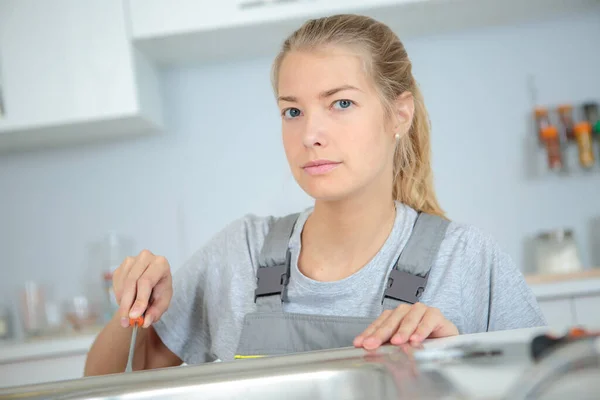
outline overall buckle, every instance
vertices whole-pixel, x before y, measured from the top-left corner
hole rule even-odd
[[[417,276],[397,269],[391,271],[386,290],[384,292],[384,298],[386,297],[412,304],[418,302],[425,289],[428,277],[428,274],[424,277]]]
[[[282,294],[284,288],[288,283],[289,278],[287,270],[287,266],[284,264],[279,266],[267,267],[259,267],[257,273],[257,287],[255,290],[255,302],[258,297],[265,296]]]

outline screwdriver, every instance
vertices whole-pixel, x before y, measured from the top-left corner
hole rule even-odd
[[[538,361],[547,354],[560,345],[581,339],[585,339],[591,337],[596,337],[600,336],[600,331],[594,331],[579,327],[575,327],[568,330],[566,334],[562,336],[558,336],[550,334],[544,334],[534,337],[531,343],[531,355],[534,361]]]
[[[129,326],[133,326],[129,352],[128,359],[126,367],[125,372],[133,372],[133,365],[132,367],[133,362],[136,342],[137,332],[138,326],[142,326],[144,322],[143,316],[136,318],[129,318]]]

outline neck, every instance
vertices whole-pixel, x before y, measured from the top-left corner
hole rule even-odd
[[[313,211],[307,220],[302,235],[302,252],[299,263],[299,267],[304,274],[316,280],[338,280],[348,276],[360,269],[374,257],[386,241],[393,227],[396,213],[395,204],[391,196],[360,195],[340,201],[317,201]]]

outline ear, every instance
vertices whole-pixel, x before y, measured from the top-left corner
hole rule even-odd
[[[403,136],[407,134],[412,124],[414,113],[414,98],[411,92],[406,91],[399,95],[393,104],[394,130],[394,135],[399,134]]]

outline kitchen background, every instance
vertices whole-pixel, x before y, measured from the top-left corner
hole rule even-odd
[[[0,154],[0,310],[13,329],[12,343],[24,343],[22,296],[27,281],[46,285],[47,301],[55,305],[49,314],[60,317],[64,311],[86,310],[83,296],[96,304],[104,299],[102,273],[110,267],[106,250],[97,247],[111,230],[129,245],[124,251],[136,253],[145,247],[168,258],[174,270],[224,225],[247,213],[280,215],[310,206],[311,200],[298,188],[289,171],[280,141],[280,122],[269,80],[273,54],[206,62],[191,62],[159,69],[160,96],[165,129],[157,135],[47,148],[12,148]],[[600,54],[597,50],[600,36],[600,5],[584,10],[502,26],[467,28],[446,33],[410,37],[404,40],[426,100],[432,122],[433,163],[439,200],[451,219],[472,224],[493,235],[528,275],[536,266],[535,238],[540,232],[562,228],[572,229],[583,270],[600,266],[600,139],[593,142],[596,163],[589,171],[579,167],[577,144],[570,144],[567,156],[571,169],[561,174],[548,169],[546,148],[538,142],[533,110],[537,106],[547,106],[552,113],[559,104],[573,104],[577,122],[583,119],[581,104],[600,101]],[[571,315],[579,307],[569,300],[585,295],[588,309],[600,303],[600,285],[596,277],[572,281],[594,282],[595,297],[569,289],[563,297],[548,297],[547,311],[557,327],[565,326],[575,321]],[[6,363],[19,361],[18,351],[39,358],[32,349],[21,346]],[[4,97],[6,119],[10,114],[10,98]],[[548,284],[560,292],[559,283]],[[36,98],[36,89],[26,95]],[[553,124],[561,128],[553,113]]]

